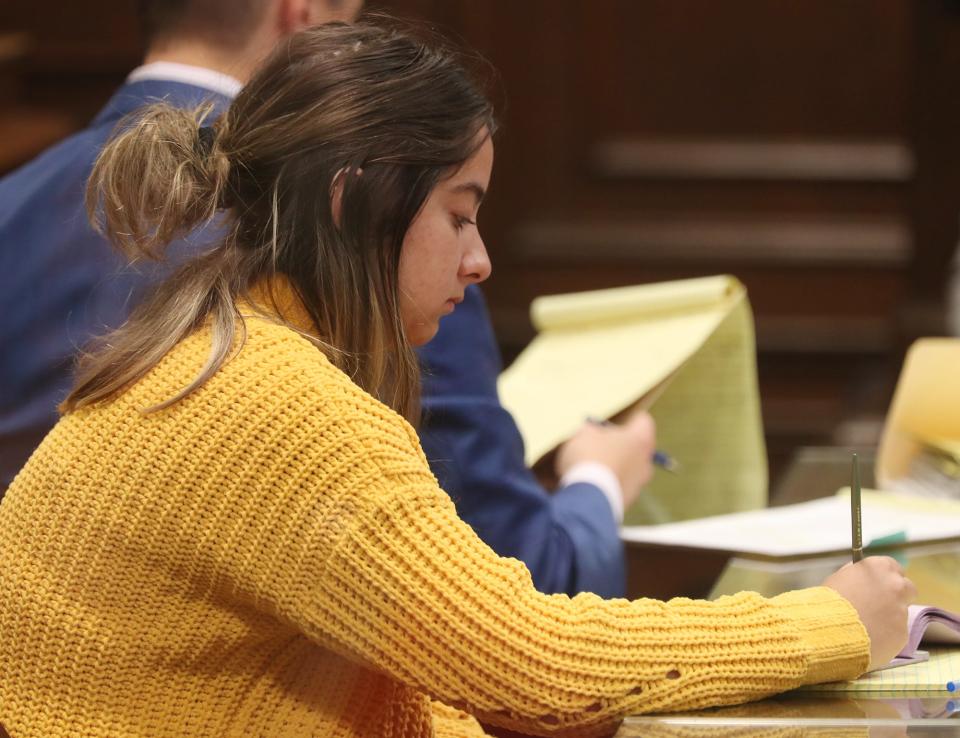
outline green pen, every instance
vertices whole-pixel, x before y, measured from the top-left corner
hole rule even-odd
[[[855,563],[863,559],[861,508],[861,492],[858,459],[857,453],[852,454],[852,477],[850,493],[851,507],[852,539],[852,561]]]

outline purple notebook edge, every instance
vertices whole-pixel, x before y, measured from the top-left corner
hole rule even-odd
[[[930,624],[939,623],[955,631],[960,633],[960,615],[932,606],[910,605],[908,612],[908,637],[907,642],[897,657],[910,657],[917,651]]]

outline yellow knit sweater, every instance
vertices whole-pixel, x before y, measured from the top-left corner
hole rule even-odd
[[[248,339],[242,350],[199,390],[164,411],[144,416],[139,409],[159,403],[190,382],[207,357],[210,335],[203,330],[183,342],[143,379],[113,401],[69,414],[55,427],[11,487],[0,508],[0,720],[14,738],[105,737],[362,736],[374,738],[483,735],[474,718],[527,733],[589,736],[609,732],[622,715],[746,701],[808,682],[854,677],[868,665],[868,638],[852,607],[830,589],[815,588],[766,599],[750,592],[716,601],[630,601],[538,594],[521,562],[497,557],[456,515],[452,501],[436,486],[411,426],[353,384],[298,333],[263,319],[248,318]]]

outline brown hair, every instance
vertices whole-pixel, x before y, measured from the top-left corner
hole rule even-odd
[[[97,161],[88,186],[88,210],[121,251],[132,257],[163,255],[165,245],[225,211],[217,223],[226,233],[221,243],[183,266],[155,290],[122,327],[105,338],[99,350],[82,357],[76,385],[62,407],[66,411],[109,398],[148,372],[176,342],[209,321],[214,336],[209,359],[192,384],[154,410],[166,407],[203,384],[228,357],[243,325],[236,305],[254,285],[273,274],[285,275],[318,331],[312,340],[354,381],[414,422],[419,412],[419,369],[399,316],[398,263],[404,235],[434,186],[464,163],[495,128],[491,105],[460,55],[442,44],[380,18],[375,22],[327,25],[301,32],[282,44],[214,126],[215,136],[200,130],[210,110],[181,111],[163,104],[150,107],[109,142]],[[331,192],[342,187],[339,223],[334,218]]]

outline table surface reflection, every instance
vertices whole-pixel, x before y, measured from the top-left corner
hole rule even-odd
[[[716,738],[739,736],[754,738],[780,736],[878,737],[891,736],[960,736],[960,696],[944,692],[818,694],[803,692],[793,692],[751,704],[677,714],[626,718],[616,738],[651,737],[710,736]],[[824,578],[848,561],[847,557],[819,557],[781,563],[734,558],[727,564],[710,594],[711,598],[746,590],[770,596],[786,591],[820,584]],[[909,546],[888,550],[888,554],[898,559],[918,588],[920,602],[960,612],[960,542],[927,546]]]

